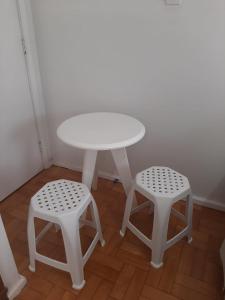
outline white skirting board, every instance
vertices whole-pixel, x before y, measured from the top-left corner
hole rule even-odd
[[[117,180],[119,181],[119,176],[117,174],[113,174],[106,172],[102,171],[98,171],[98,176],[101,178],[107,179],[112,181]],[[53,163],[55,166],[62,167],[75,171],[80,172],[82,172],[82,168],[81,166],[71,165],[70,163],[69,167],[66,163],[59,162],[55,162]]]
[[[194,202],[195,203],[202,206],[214,209],[221,211],[225,211],[225,203],[217,202],[218,201],[213,201],[203,197],[193,194],[193,198]],[[115,179],[118,180],[119,180],[119,176],[115,174],[107,173],[109,172],[98,171],[98,175],[99,177],[114,181]],[[82,171],[82,167],[81,166],[71,165],[68,166],[67,164],[60,162],[54,162],[54,165],[61,167],[62,167],[76,171],[80,172]]]
[[[210,200],[206,198],[195,195],[193,195],[193,198],[195,203],[200,205],[206,207],[214,209],[221,211],[225,211],[225,204],[220,202]]]

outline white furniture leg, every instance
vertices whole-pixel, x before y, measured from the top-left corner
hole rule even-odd
[[[92,196],[90,197],[92,197],[91,206],[92,216],[92,220],[95,224],[96,230],[99,236],[100,244],[101,242],[102,248],[105,244],[105,242],[103,238],[100,222],[98,210],[95,202]]]
[[[84,156],[83,168],[82,175],[82,183],[83,183],[91,190],[93,180],[95,169],[97,155],[97,151],[95,150],[86,150]]]
[[[112,154],[117,170],[119,174],[120,179],[123,185],[126,195],[128,196],[130,189],[132,185],[132,177],[131,173],[128,159],[127,155],[126,148],[120,148],[122,149],[117,149],[111,150]],[[133,199],[133,207],[135,207],[137,206],[137,202],[136,197],[134,192]]]
[[[35,229],[33,211],[31,205],[29,209],[28,220],[27,228],[28,240],[29,258],[30,258],[29,269],[31,272],[35,272],[35,260],[36,246]],[[50,222],[49,224],[51,224]]]
[[[186,202],[186,206],[185,213],[186,221],[188,228],[188,236],[187,234],[188,239],[188,243],[191,243],[192,241],[192,217],[193,207],[192,194],[189,194],[187,197]]]
[[[23,287],[24,287],[26,283],[26,278],[21,275],[18,272],[14,259],[8,240],[4,227],[2,220],[0,215],[0,250],[1,248],[0,257],[0,272],[4,285],[7,287],[8,291],[8,295],[9,299],[12,299],[18,295]]]
[[[85,284],[83,268],[83,259],[82,255],[80,239],[79,226],[79,220],[74,220],[73,216],[67,218],[67,221],[64,219],[61,225],[62,227],[65,250],[70,273],[74,289],[82,289]]]
[[[164,201],[160,199],[159,198],[155,204],[154,215],[153,227],[152,240],[152,256],[151,265],[155,268],[160,268],[163,264],[163,255],[166,248],[167,235],[169,219],[171,210],[171,202],[169,201]]]
[[[129,163],[126,150],[125,148],[120,148],[122,149],[117,149],[111,150],[114,161],[122,183],[126,194],[127,196],[129,192],[132,184],[132,177],[129,165]]]
[[[134,196],[134,190],[135,192],[134,188],[132,188],[129,193],[126,204],[123,220],[122,227],[120,231],[120,235],[123,237],[125,234],[127,226],[131,213],[132,207]]]
[[[98,172],[96,167],[95,169],[92,185],[92,189],[95,191],[97,191],[98,183]]]
[[[82,183],[84,183],[89,189],[91,191],[94,176],[95,172],[96,161],[97,157],[97,152],[99,151],[91,150],[85,150],[83,165],[82,176]],[[86,210],[83,214],[82,219],[86,219]]]

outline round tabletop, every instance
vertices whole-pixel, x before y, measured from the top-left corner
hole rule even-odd
[[[58,127],[57,132],[58,137],[65,143],[72,146],[83,149],[96,150],[106,150],[123,148],[136,143],[143,138],[145,132],[145,128],[143,124],[134,118],[124,114],[103,112],[97,112],[95,113],[90,113],[78,115],[66,120]]]

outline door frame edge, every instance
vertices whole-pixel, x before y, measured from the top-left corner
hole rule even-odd
[[[16,0],[19,21],[20,25],[21,33],[21,42],[23,43],[24,51],[27,53],[24,55],[29,85],[31,97],[34,113],[36,126],[37,130],[42,161],[44,168],[49,168],[52,164],[52,154],[49,137],[49,132],[48,128],[47,115],[46,102],[45,102],[41,78],[37,48],[33,19],[30,0]]]

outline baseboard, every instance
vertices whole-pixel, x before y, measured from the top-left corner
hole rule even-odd
[[[220,202],[210,200],[206,198],[200,196],[194,195],[193,196],[194,203],[195,203],[202,206],[210,208],[221,211],[225,211],[225,204]]]
[[[82,168],[81,166],[73,165],[75,164],[71,165],[70,163],[69,167],[66,163],[59,162],[55,162],[53,163],[55,166],[62,167],[75,171],[80,172],[82,172]],[[112,181],[117,180],[119,181],[119,176],[115,174],[110,173],[102,171],[98,171],[98,176],[102,178],[107,179]]]
[[[195,203],[202,206],[214,209],[221,211],[225,211],[225,204],[224,204],[220,202],[213,201],[208,199],[194,194],[193,197],[194,203]],[[98,174],[99,177],[113,181],[116,179],[117,180],[119,180],[119,176],[115,174],[112,174],[107,172],[99,171]],[[80,172],[82,171],[82,167],[81,166],[71,165],[68,166],[67,164],[59,162],[55,162],[54,165],[61,167],[67,168],[72,170]]]

